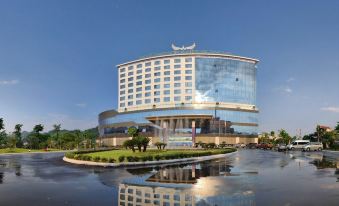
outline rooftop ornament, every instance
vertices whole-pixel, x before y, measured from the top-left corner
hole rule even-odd
[[[175,46],[172,42],[172,45],[171,46],[174,51],[180,51],[189,50],[193,50],[196,46],[196,45],[194,42],[193,45],[186,47],[185,46],[179,47]]]

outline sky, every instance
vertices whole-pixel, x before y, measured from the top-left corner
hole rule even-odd
[[[261,132],[284,128],[294,135],[299,128],[303,134],[313,132],[317,124],[333,126],[339,121],[339,0],[316,1],[310,0],[261,1],[231,0],[217,1],[181,0],[155,1],[71,0],[0,0],[0,117],[4,118],[7,131],[12,131],[15,124],[22,122],[24,130],[31,131],[35,124],[44,124],[46,130],[51,129],[53,124],[60,123],[64,129],[86,129],[97,125],[97,116],[100,112],[117,107],[117,73],[115,65],[146,55],[161,52],[171,51],[170,44],[190,45],[195,41],[197,49],[223,51],[238,55],[259,59],[257,79],[257,104],[260,110],[259,121]]]

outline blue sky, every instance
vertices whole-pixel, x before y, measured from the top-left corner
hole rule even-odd
[[[299,127],[303,133],[313,131],[316,124],[335,125],[339,118],[339,1],[334,0],[320,1],[287,1],[230,1],[128,1],[42,0],[0,0],[0,116],[5,119],[7,130],[11,131],[15,123],[24,123],[24,130],[31,130],[34,124],[43,123],[48,131],[54,123],[61,123],[64,128],[71,129],[78,128],[83,129],[97,125],[97,113],[117,107],[117,73],[114,66],[118,64],[144,55],[171,50],[170,44],[189,45],[195,41],[198,49],[226,51],[235,54],[260,59],[258,74],[257,102],[260,109],[260,131],[268,131],[283,128],[294,134]]]

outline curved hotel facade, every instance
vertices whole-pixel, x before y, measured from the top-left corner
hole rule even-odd
[[[158,142],[164,142],[171,146],[191,146],[196,142],[214,143],[219,144],[223,142],[230,144],[257,142],[258,112],[256,105],[256,73],[258,60],[219,52],[201,51],[181,48],[180,50],[154,55],[117,65],[119,86],[118,109],[106,111],[99,114],[99,128],[100,138],[103,145],[120,145],[129,138],[126,130],[132,126],[138,128],[142,135],[150,137],[153,143]]]

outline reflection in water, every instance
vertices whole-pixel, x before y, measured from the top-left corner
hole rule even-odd
[[[232,176],[239,176],[241,173],[232,173],[231,170],[232,166],[227,164],[225,161],[208,161],[197,164],[173,166],[158,168],[153,168],[153,171],[149,174],[134,178],[125,179],[119,186],[119,205],[174,205],[178,206],[201,205],[255,205],[255,198],[253,190],[247,189],[240,191],[230,192],[219,187],[218,180],[223,186],[228,179],[223,180],[221,179],[215,180],[216,177],[232,178]],[[198,189],[202,184],[212,190]],[[257,174],[257,172],[247,172],[243,174]],[[128,170],[133,174],[138,173],[132,169]]]
[[[317,169],[336,168],[334,169],[336,169],[334,173],[337,179],[337,182],[339,182],[339,159],[335,160],[332,159],[325,156],[324,158],[320,159],[314,159],[313,161],[309,162],[317,167]]]

